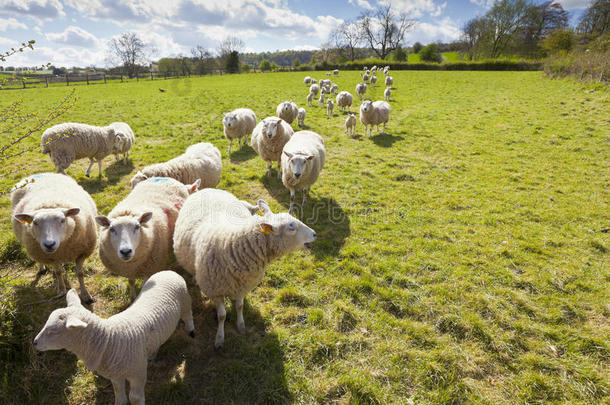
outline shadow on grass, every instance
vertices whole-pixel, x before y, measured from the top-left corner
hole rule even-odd
[[[84,177],[77,179],[79,183],[88,193],[93,194],[102,191],[109,186],[115,185],[125,176],[130,174],[134,168],[132,161],[128,159],[127,164],[123,164],[122,158],[121,160],[115,161],[104,169],[103,170],[102,177],[97,176],[97,170],[92,170],[90,178]]]
[[[236,150],[233,151],[229,157],[231,162],[233,163],[237,163],[247,161],[255,157],[256,153],[253,148],[247,145],[240,149]]]
[[[344,245],[347,238],[350,234],[350,220],[343,208],[332,198],[318,198],[315,194],[315,184],[314,187],[314,193],[310,192],[309,197],[306,203],[305,207],[301,207],[302,196],[302,192],[297,192],[295,198],[295,207],[293,215],[315,230],[318,239],[314,242],[312,252],[318,258],[336,255]],[[262,175],[260,180],[275,200],[288,209],[290,205],[290,193],[284,186],[275,176],[269,177]]]
[[[383,147],[390,147],[396,142],[402,140],[404,140],[404,137],[390,134],[386,133],[385,134],[381,133],[375,135],[371,137],[371,140],[377,145]]]

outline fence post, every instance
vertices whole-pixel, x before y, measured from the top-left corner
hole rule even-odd
[[[154,79],[152,70],[150,73],[151,81],[155,80]]]
[[[89,84],[89,75],[90,74],[86,73],[86,80],[88,86]]]
[[[26,87],[26,83],[25,79],[22,79],[23,88],[25,89]]]
[[[137,83],[139,80],[139,76],[137,70],[136,72],[136,79]]]
[[[68,74],[65,75],[66,79],[66,83],[68,87],[69,85],[69,78]]]
[[[121,79],[121,84],[123,81],[123,77],[122,73],[120,77]]]
[[[104,84],[106,84],[106,75],[107,74],[103,73]]]
[[[48,87],[48,78],[49,77],[45,76],[45,82],[47,89]]]

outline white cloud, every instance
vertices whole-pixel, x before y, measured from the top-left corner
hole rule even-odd
[[[496,1],[497,0],[470,0],[470,2],[481,7],[486,8],[490,8]]]
[[[13,15],[16,13],[33,17],[46,19],[50,19],[64,16],[65,15],[62,4],[57,0],[0,0],[0,14],[9,15]]]
[[[64,32],[60,33],[50,33],[46,34],[46,38],[50,41],[54,42],[68,45],[72,45],[82,47],[92,47],[99,46],[98,39],[94,35],[79,27],[75,26],[69,26]]]
[[[351,4],[358,7],[368,9],[373,9],[373,6],[366,0],[348,0],[349,4]]]
[[[564,9],[581,9],[588,8],[592,2],[591,0],[558,0],[553,3],[557,3],[561,4]]]
[[[5,31],[15,29],[26,29],[27,27],[25,24],[18,21],[14,18],[10,18],[6,19],[0,18],[0,31]]]
[[[386,4],[389,2],[398,10],[408,13],[411,17],[418,18],[422,17],[424,14],[428,14],[434,17],[440,16],[443,10],[446,6],[447,2],[440,4],[433,0],[381,0],[379,4]]]
[[[416,25],[415,29],[407,34],[408,41],[412,43],[416,42],[420,42],[425,44],[438,41],[445,42],[451,42],[461,38],[462,32],[453,21],[448,17],[441,19],[438,23],[429,23],[423,22]]]

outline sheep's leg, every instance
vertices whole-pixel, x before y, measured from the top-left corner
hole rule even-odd
[[[90,159],[90,163],[87,169],[85,175],[87,176],[85,177],[90,177],[90,172],[92,167],[94,163],[94,160],[92,159]]]
[[[224,300],[223,297],[218,297],[213,300],[216,306],[218,322],[218,327],[216,336],[215,341],[215,349],[219,349],[222,345],[224,341],[224,324],[226,317],[226,312],[224,304]]]
[[[129,398],[131,405],[145,405],[145,385],[147,374],[146,366],[145,366],[140,375],[136,378],[132,378],[128,379],[130,387]]]
[[[235,300],[236,311],[237,315],[237,328],[239,333],[244,334],[246,333],[245,322],[243,316],[243,314],[244,298],[242,297]]]
[[[135,279],[131,278],[130,277],[129,281],[130,293],[131,299],[133,302],[136,298],[136,294]]]
[[[228,155],[232,154],[231,153],[231,149],[233,140],[231,138],[230,143],[228,149]]]
[[[66,294],[67,290],[63,272],[63,266],[60,264],[58,264],[53,266],[53,270],[55,275],[55,278],[57,289],[58,294],[61,295]]]
[[[192,312],[190,296],[187,301],[186,305],[184,305],[183,312],[181,318],[185,325],[185,328],[189,335],[190,336],[194,338],[195,336],[195,330]]]
[[[294,189],[290,189],[290,201],[289,214],[292,215],[294,206],[295,192],[295,190]]]
[[[124,152],[123,159],[123,164],[125,165],[127,164],[127,160],[128,154],[127,151],[125,154]]]
[[[382,134],[385,134],[386,127],[386,123],[383,123],[383,127]]]
[[[305,205],[307,200],[307,199],[310,188],[309,186],[308,188],[304,189],[303,192],[302,208],[302,210]]]
[[[86,304],[90,304],[94,302],[94,301],[88,292],[85,285],[83,271],[83,265],[85,258],[80,256],[75,262],[75,271],[79,282],[81,297],[82,301]]]
[[[115,379],[111,380],[113,387],[115,399],[114,405],[128,405],[128,399],[126,394],[125,385],[125,379]]]
[[[267,171],[266,175],[269,177],[271,177],[272,167],[272,162],[270,161],[268,161],[266,165],[267,165]]]
[[[153,362],[151,361],[155,361],[158,354],[158,349],[152,353],[148,358],[148,361]]]
[[[35,277],[35,278],[30,285],[30,287],[35,287],[43,275],[47,274],[48,271],[45,265],[44,264],[40,264],[39,267],[39,269]]]
[[[277,171],[278,171],[277,176],[278,179],[281,179],[282,175],[281,166],[281,160],[282,159],[278,160]]]
[[[97,161],[98,165],[98,177],[102,177],[102,159],[100,159]]]

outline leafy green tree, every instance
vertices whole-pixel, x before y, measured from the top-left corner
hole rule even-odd
[[[272,67],[271,64],[271,63],[268,59],[264,58],[263,58],[260,63],[259,65],[259,69],[264,72],[266,71],[270,71]]]
[[[242,63],[241,66],[241,71],[245,73],[248,73],[250,70],[250,65],[247,63]]]
[[[228,54],[226,62],[226,69],[228,73],[239,73],[240,69],[240,67],[239,56],[238,51],[232,51]]]
[[[546,51],[550,53],[554,53],[560,51],[570,51],[574,46],[576,42],[576,36],[572,30],[556,30],[542,41],[542,46]]]
[[[407,61],[408,56],[407,53],[404,48],[403,48],[399,46],[394,52],[393,55],[393,59],[398,62],[402,62]]]
[[[421,50],[423,47],[423,46],[420,42],[416,42],[413,46],[413,53],[418,54]]]
[[[299,58],[297,58],[293,61],[292,65],[294,68],[298,68],[301,64],[301,62]]]
[[[442,56],[438,49],[438,44],[432,43],[422,48],[419,54],[422,61],[439,63],[442,62]]]

